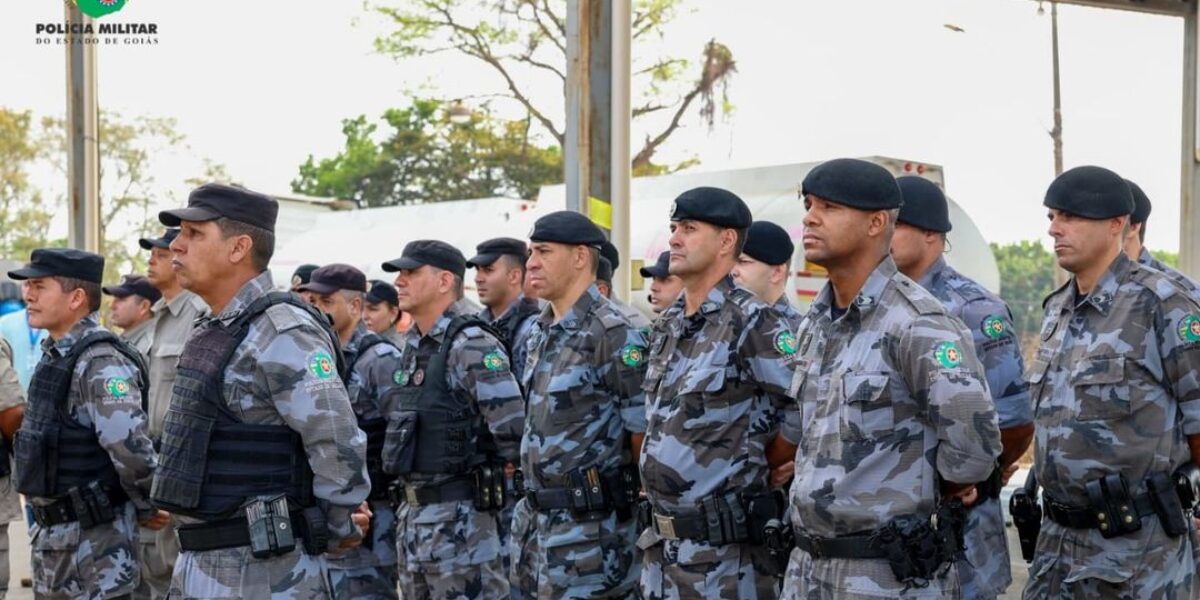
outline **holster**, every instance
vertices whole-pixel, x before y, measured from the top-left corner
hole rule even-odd
[[[1190,511],[1200,507],[1200,467],[1190,460],[1178,468],[1172,475],[1177,494],[1184,509]]]
[[[1142,526],[1134,501],[1134,497],[1130,494],[1127,482],[1122,474],[1113,474],[1086,482],[1085,486],[1089,501],[1089,506],[1095,515],[1098,522],[1098,528],[1104,538],[1111,538],[1138,531]]]
[[[1024,486],[1014,492],[1009,501],[1009,511],[1017,530],[1023,559],[1028,563],[1032,562],[1042,522],[1042,509],[1037,497],[1037,482],[1033,471],[1031,470]]]
[[[316,556],[327,552],[329,537],[328,523],[324,512],[319,506],[312,506],[302,510],[302,518],[307,530],[303,536],[303,543],[306,554]],[[364,537],[363,544],[369,548],[373,546],[372,535],[369,530]]]
[[[916,515],[906,515],[895,518],[874,533],[872,541],[881,548],[896,579],[909,586],[923,588],[953,561],[962,548],[962,525],[965,521],[965,510],[959,501],[955,500],[944,504],[931,518],[922,518]]]
[[[1165,533],[1170,537],[1175,538],[1185,534],[1189,530],[1183,505],[1171,477],[1162,471],[1153,473],[1146,477],[1144,483],[1154,511],[1160,520]]]

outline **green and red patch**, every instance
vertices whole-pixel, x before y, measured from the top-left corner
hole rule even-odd
[[[626,366],[633,367],[637,367],[644,363],[645,359],[645,347],[630,344],[621,349],[621,360]]]
[[[131,387],[127,379],[120,377],[113,377],[106,380],[105,388],[109,395],[118,398],[124,397],[130,392]]]
[[[774,339],[774,345],[777,350],[786,356],[790,356],[794,354],[798,351],[798,342],[796,336],[790,331],[785,330],[777,333]]]
[[[332,376],[335,371],[335,364],[333,358],[326,352],[322,350],[314,353],[310,356],[308,367],[309,371],[315,376],[320,379],[327,379]]]
[[[507,367],[507,362],[501,352],[497,350],[495,350],[486,354],[483,358],[483,366],[489,371],[499,371]]]
[[[1200,318],[1196,315],[1189,315],[1181,321],[1177,332],[1182,341],[1195,342],[1200,341]]]
[[[1007,330],[1004,318],[999,315],[991,315],[983,321],[982,328],[983,333],[990,339],[998,339],[1004,336]]]
[[[934,356],[938,363],[945,368],[954,368],[961,364],[962,360],[962,351],[955,342],[947,341],[939,344],[935,347]]]

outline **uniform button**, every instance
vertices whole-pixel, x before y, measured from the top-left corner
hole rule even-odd
[[[1097,519],[1102,522],[1106,520],[1106,515],[1103,513],[1097,513]]]

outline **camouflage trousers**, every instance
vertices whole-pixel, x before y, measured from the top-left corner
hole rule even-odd
[[[273,600],[328,600],[331,596],[325,555],[308,555],[299,547],[288,554],[259,559],[252,557],[250,547],[242,547],[201,552],[182,551],[176,561],[168,599],[173,600],[246,600],[254,598],[269,598]]]
[[[370,526],[371,546],[361,545],[341,555],[328,555],[331,585],[334,599],[377,600],[397,600],[397,595],[396,514],[388,501],[371,501],[370,506],[373,516]]]
[[[618,522],[615,513],[597,521],[576,521],[567,510],[536,511],[522,498],[514,509],[510,547],[512,567],[510,578],[514,598],[529,599],[638,598],[637,581],[639,570],[635,549],[636,526],[633,518]]]
[[[661,538],[653,528],[648,528],[639,536],[638,547],[643,551],[643,567],[641,575],[641,592],[645,600],[697,600],[713,598],[736,598],[740,600],[775,600],[779,593],[779,579],[762,571],[760,566],[765,565],[766,553],[764,549],[745,544],[731,544],[719,546],[688,540],[669,540]]]
[[[455,501],[414,507],[406,503],[398,508],[396,532],[400,587],[404,600],[428,600],[450,598],[469,600],[487,600],[507,598],[509,594],[508,582],[503,571],[497,519],[494,513],[476,511],[471,501]]]
[[[1116,598],[1190,600],[1193,596],[1193,578],[1197,567],[1192,550],[1192,534],[1171,539],[1163,531],[1156,517],[1143,519],[1141,531],[1105,540],[1095,529],[1069,529],[1044,518],[1023,599],[1083,600]]]
[[[782,600],[873,600],[885,598],[907,600],[959,600],[961,596],[957,563],[946,565],[941,576],[930,581],[928,586],[922,588],[905,585],[896,579],[887,561],[883,559],[815,559],[797,547],[791,554],[781,596]]]
[[[35,596],[40,600],[79,599],[97,600],[132,593],[139,581],[136,539],[135,508],[127,501],[117,510],[117,518],[110,524],[99,525],[87,530],[81,530],[77,521],[46,527],[35,525],[31,528],[31,554]]]
[[[178,542],[172,524],[157,531],[139,527],[139,544],[140,582],[133,594],[134,600],[163,600],[169,591],[174,564],[179,552]]]
[[[1011,561],[1009,556],[1004,518],[999,499],[987,498],[967,511],[964,559],[958,562],[962,596],[966,600],[982,600],[993,599],[1006,590],[1012,582]]]

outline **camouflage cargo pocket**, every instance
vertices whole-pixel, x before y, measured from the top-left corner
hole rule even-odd
[[[499,538],[496,528],[496,521],[493,515],[476,511],[470,507],[470,502],[462,501],[421,507],[410,517],[409,530],[405,537],[409,558],[425,571],[446,573],[498,559],[500,555]]]
[[[546,573],[553,587],[581,586],[605,580],[605,540],[601,521],[577,522],[567,519],[550,525],[544,535],[543,549],[546,562]]]
[[[577,425],[590,422],[599,415],[599,400],[607,397],[597,392],[595,385],[588,378],[589,369],[578,381],[561,376],[552,379],[547,391],[550,398],[548,421],[555,425]]]
[[[886,436],[894,433],[894,414],[889,387],[891,378],[887,372],[852,372],[845,374],[841,382],[843,399],[841,432],[843,439],[872,439]]]
[[[1125,357],[1121,356],[1086,359],[1077,364],[1071,375],[1071,383],[1074,388],[1078,404],[1078,419],[1082,421],[1115,420],[1129,416],[1131,411],[1130,388],[1125,379]]]
[[[728,426],[731,419],[731,410],[729,399],[721,393],[726,385],[726,370],[724,366],[696,367],[684,375],[686,379],[685,386],[681,388],[679,399],[685,418],[683,430],[704,430],[716,427],[721,428]]]

